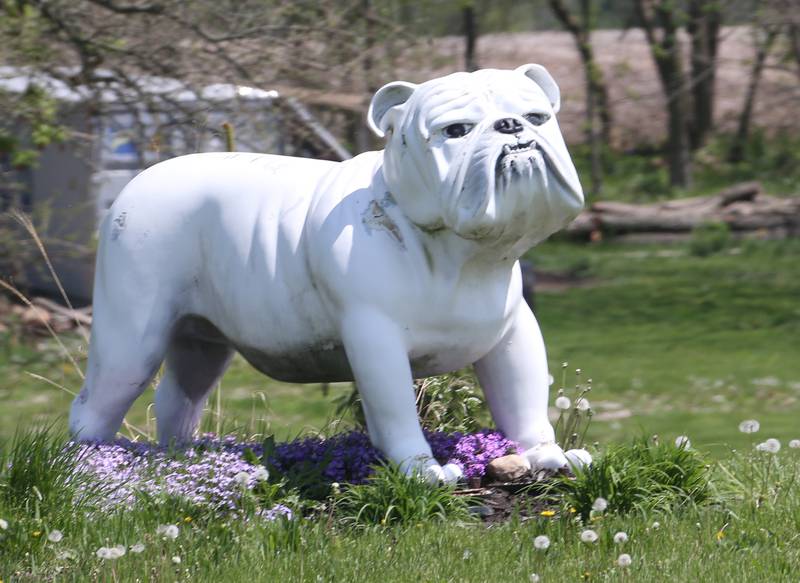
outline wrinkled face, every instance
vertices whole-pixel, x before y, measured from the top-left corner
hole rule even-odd
[[[397,202],[409,218],[423,229],[449,228],[464,238],[491,241],[527,248],[568,224],[583,206],[582,190],[555,118],[559,103],[558,88],[544,68],[537,65],[528,65],[515,70],[483,70],[472,73],[457,73],[416,86],[405,83],[388,84],[377,93],[370,109],[370,123],[376,131],[387,135],[387,145],[384,155],[384,176]]]

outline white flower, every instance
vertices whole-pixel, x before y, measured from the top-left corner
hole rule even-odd
[[[788,446],[793,449],[800,449],[800,439],[794,439],[789,441]]]
[[[652,523],[651,528],[654,530],[658,530],[660,527],[661,526],[659,522],[657,521],[656,521]]]
[[[267,481],[270,475],[268,470],[263,466],[258,466],[253,474],[253,478],[257,481]]]
[[[243,471],[238,473],[234,476],[234,480],[240,487],[245,488],[247,487],[250,480],[250,474]]]
[[[608,506],[608,502],[605,498],[599,497],[593,502],[592,509],[597,512],[602,512],[606,510]]]
[[[8,523],[6,520],[2,519],[0,519],[0,530],[7,530],[8,528]]]
[[[586,398],[582,397],[580,397],[577,402],[576,406],[579,411],[587,411],[591,408],[590,403]]]
[[[771,453],[776,453],[780,450],[781,446],[780,441],[774,438],[770,438],[765,441],[759,444],[756,447],[757,450],[766,452]]]
[[[61,531],[57,530],[52,530],[48,535],[48,540],[51,542],[56,543],[60,542],[63,538],[63,534]]]
[[[142,553],[145,549],[145,545],[142,543],[136,543],[130,547],[130,552],[137,554]]]
[[[614,543],[618,544],[622,544],[627,542],[629,539],[628,535],[624,532],[620,531],[616,533],[615,534],[613,538]]]
[[[179,528],[175,525],[159,525],[156,532],[157,534],[169,539],[174,540],[178,537],[179,533]]]
[[[595,543],[598,539],[598,534],[593,529],[587,529],[581,532],[580,537],[581,541],[585,543]]]
[[[340,484],[337,482],[332,482],[331,485],[332,494],[335,495],[339,495],[340,493]]]
[[[171,558],[172,563],[177,564],[175,565],[181,564],[181,557],[176,555]]]
[[[743,421],[739,425],[739,430],[740,432],[749,434],[758,432],[760,428],[760,423],[756,420],[752,419]]]
[[[619,566],[624,568],[630,566],[632,562],[632,559],[630,555],[626,553],[624,553],[618,556],[617,563]]]
[[[555,401],[555,406],[559,409],[564,410],[568,410],[571,405],[571,400],[567,397],[562,395],[558,397]]]
[[[550,539],[545,535],[540,535],[534,538],[533,544],[535,549],[540,550],[545,550],[549,548],[550,544]]]
[[[538,574],[534,573],[532,573],[529,578],[530,582],[533,583],[539,583],[540,581],[540,577]]]
[[[691,448],[691,442],[688,436],[682,435],[675,438],[675,443],[676,447],[680,448],[687,449]]]

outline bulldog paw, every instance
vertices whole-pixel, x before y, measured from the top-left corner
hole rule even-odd
[[[439,464],[432,458],[425,456],[418,456],[401,464],[400,468],[406,475],[419,477],[432,484],[445,484],[449,485],[454,484],[463,476],[463,471],[458,465],[450,463],[443,466]]]
[[[571,449],[564,454],[570,467],[574,469],[579,469],[591,465],[592,461],[592,457],[590,453],[584,449]]]
[[[557,470],[568,466],[568,460],[564,452],[554,441],[537,445],[525,451],[523,455],[530,463],[533,470]]]

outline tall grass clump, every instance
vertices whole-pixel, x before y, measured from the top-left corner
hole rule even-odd
[[[426,521],[465,520],[473,519],[469,509],[471,498],[454,495],[452,487],[432,484],[418,476],[406,476],[396,465],[385,464],[378,467],[372,477],[364,484],[350,486],[340,492],[337,484],[333,485],[334,513],[343,525],[354,527],[386,526],[418,523]]]
[[[63,515],[65,519],[76,512],[87,511],[95,507],[105,494],[103,486],[91,476],[80,471],[84,451],[79,444],[69,443],[65,434],[46,427],[23,431],[18,431],[11,440],[0,445],[0,505],[4,508],[35,519],[52,519]]]
[[[685,445],[663,444],[651,439],[640,438],[629,444],[612,445],[589,466],[575,469],[575,479],[565,477],[557,480],[554,487],[563,493],[564,502],[575,510],[584,521],[589,520],[595,501],[599,498],[607,500],[608,512],[625,513],[636,511],[665,510],[683,503],[702,504],[711,499],[710,468],[699,453]]]

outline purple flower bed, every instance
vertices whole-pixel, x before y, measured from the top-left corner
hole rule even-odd
[[[139,493],[157,496],[166,495],[184,498],[191,502],[221,512],[237,512],[243,486],[237,481],[245,471],[250,477],[247,486],[252,489],[256,484],[256,460],[261,459],[263,448],[261,443],[241,443],[231,436],[220,438],[206,434],[176,454],[151,443],[133,442],[123,439],[111,443],[85,444],[81,446],[82,469],[98,476],[109,488],[108,507],[132,505]],[[363,483],[372,472],[372,467],[383,459],[364,433],[353,431],[323,439],[310,437],[276,445],[268,464],[284,474],[301,467],[314,468],[322,482]],[[518,451],[518,445],[495,431],[483,430],[473,434],[425,432],[437,461],[461,465],[467,478],[483,476],[487,464],[495,458]],[[290,514],[289,509],[279,506],[263,513],[271,517]]]

